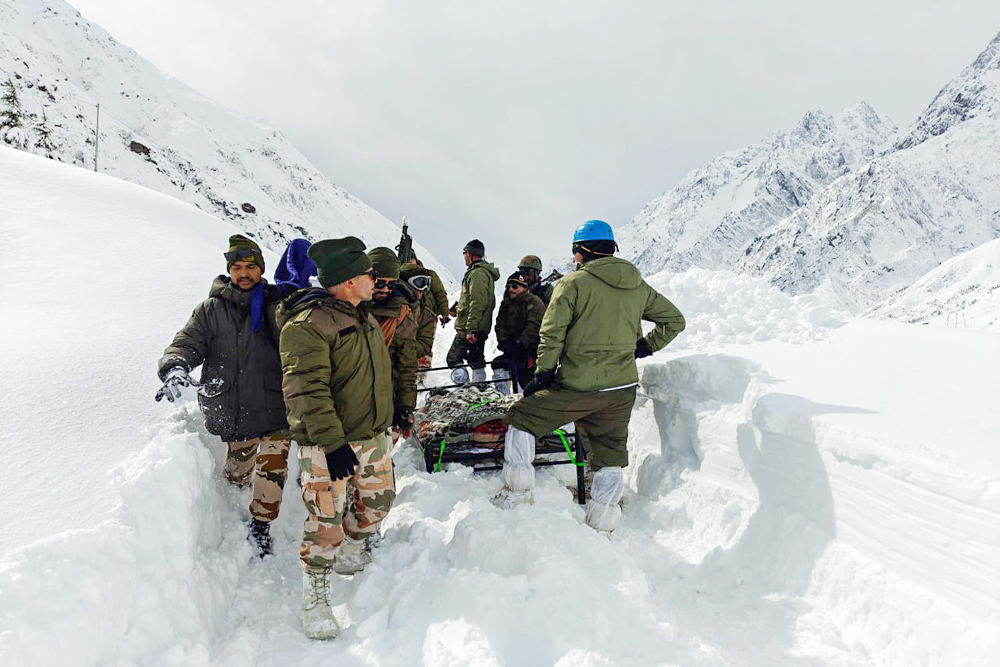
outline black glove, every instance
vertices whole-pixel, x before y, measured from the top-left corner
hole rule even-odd
[[[154,397],[157,402],[165,397],[171,403],[180,398],[181,394],[180,387],[190,387],[194,382],[185,368],[180,366],[175,366],[167,371],[164,376],[163,385],[158,391]]]
[[[349,442],[345,444],[332,451],[326,451],[325,456],[329,472],[332,480],[338,480],[350,477],[355,473],[355,466],[360,465]]]
[[[505,355],[513,359],[523,361],[527,359],[527,351],[524,346],[517,339],[506,341],[503,349]]]
[[[643,358],[649,356],[653,354],[653,352],[646,340],[643,337],[637,340],[635,352],[635,358],[638,359]]]
[[[523,388],[523,395],[526,397],[530,396],[538,391],[549,387],[553,382],[555,375],[555,370],[541,371],[536,373],[534,378]]]
[[[399,430],[404,436],[408,436],[412,428],[413,422],[412,408],[399,407],[394,411],[393,426]]]

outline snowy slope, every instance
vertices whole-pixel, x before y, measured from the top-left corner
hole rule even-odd
[[[644,273],[654,273],[661,270],[682,271],[691,266],[713,269],[731,269],[738,258],[738,253],[745,244],[805,204],[814,194],[841,176],[868,162],[892,137],[896,129],[892,122],[863,102],[830,116],[818,109],[810,110],[790,132],[774,135],[742,149],[730,152],[691,172],[674,188],[648,204],[619,234],[619,242],[624,256],[637,264]]]
[[[895,150],[872,161],[866,168],[845,176],[814,196],[807,205],[751,242],[736,269],[764,277],[793,294],[816,292],[832,305],[857,313],[870,308],[888,296],[908,286],[942,262],[1000,236],[1000,120],[1000,34],[981,55],[941,92],[895,146]]]
[[[54,153],[60,160],[94,169],[94,132],[97,113],[96,104],[100,104],[100,135],[98,163],[100,171],[189,202],[248,233],[279,254],[292,238],[305,237],[312,240],[363,233],[372,245],[394,246],[399,241],[399,227],[325,177],[280,133],[261,122],[227,110],[162,72],[82,16],[63,0],[0,0],[0,81],[11,77],[19,88],[25,110],[40,120],[44,111],[60,148]],[[454,280],[421,245],[417,252],[451,286]]]
[[[873,317],[960,327],[1000,328],[1000,238],[950,259],[931,271],[912,285],[882,302],[864,315]]]
[[[759,278],[697,271],[651,278],[683,307],[692,324],[674,349],[643,360],[641,397],[633,413],[623,526],[610,540],[588,529],[566,486],[573,473],[564,467],[539,470],[535,505],[505,512],[489,504],[501,481],[457,465],[433,475],[420,471],[419,454],[408,445],[396,453],[399,494],[374,562],[362,575],[333,581],[333,600],[345,632],[334,643],[309,642],[300,631],[298,543],[304,511],[295,484],[289,484],[275,530],[277,555],[261,563],[245,541],[247,492],[230,490],[221,476],[222,443],[206,434],[193,400],[174,406],[153,403],[156,358],[222,264],[218,249],[233,228],[175,200],[75,168],[0,148],[0,182],[12,192],[0,200],[0,306],[6,326],[0,341],[0,450],[5,457],[4,538],[24,520],[44,539],[0,552],[0,664],[5,665],[539,665],[577,666],[654,665],[768,667],[993,665],[1000,649],[1000,460],[997,448],[1000,338],[991,332],[828,319],[818,300],[779,293]],[[189,261],[172,265],[148,260],[184,247]]]

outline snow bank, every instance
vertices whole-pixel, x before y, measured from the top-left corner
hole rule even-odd
[[[809,295],[792,297],[774,287],[766,280],[728,271],[712,271],[693,267],[682,273],[660,272],[645,279],[650,285],[668,297],[681,310],[687,321],[687,328],[671,345],[672,349],[697,349],[728,344],[746,345],[751,343],[772,340],[790,343],[803,343],[823,339],[827,330],[841,324],[816,297]]]

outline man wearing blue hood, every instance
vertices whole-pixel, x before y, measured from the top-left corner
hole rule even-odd
[[[172,402],[180,397],[180,387],[199,386],[188,374],[202,365],[198,400],[206,421],[206,429],[228,443],[228,451],[224,473],[229,482],[240,487],[253,483],[251,536],[260,557],[270,554],[272,546],[268,525],[278,516],[287,470],[287,459],[291,442],[281,387],[282,377],[278,345],[278,330],[274,320],[276,306],[285,291],[263,279],[264,261],[260,246],[240,234],[229,238],[229,250],[225,253],[228,275],[215,277],[208,298],[196,307],[187,323],[176,335],[159,362],[159,377],[164,384],[155,399],[166,398]]]

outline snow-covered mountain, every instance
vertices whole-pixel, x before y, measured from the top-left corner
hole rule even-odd
[[[802,206],[817,192],[841,176],[867,163],[891,140],[896,129],[892,122],[863,102],[830,116],[819,109],[810,110],[790,132],[775,134],[742,149],[730,152],[687,174],[678,186],[649,203],[619,234],[619,243],[625,256],[635,262],[645,274],[652,274],[661,270],[682,271],[691,266],[713,269],[729,269],[736,263],[741,247]]]
[[[871,317],[961,327],[1000,328],[1000,239],[996,239],[944,262],[907,288],[883,301],[865,314]]]
[[[974,62],[949,83],[889,151],[855,173],[846,175],[813,197],[808,204],[750,243],[735,269],[768,278],[779,287],[794,294],[816,292],[829,303],[855,313],[869,309],[883,299],[907,287],[942,262],[1000,236],[1000,47],[1000,34]]]
[[[239,227],[278,253],[292,237],[325,238],[354,234],[363,238],[369,246],[397,244],[400,228],[370,207],[330,181],[279,132],[261,122],[227,110],[159,70],[128,47],[121,44],[62,0],[0,0],[0,83],[9,80],[16,86],[24,111],[30,150],[93,170],[95,157],[94,137],[100,103],[98,170],[186,201]],[[417,252],[452,286],[452,276],[420,245]],[[39,147],[43,118],[56,148],[47,151]]]

